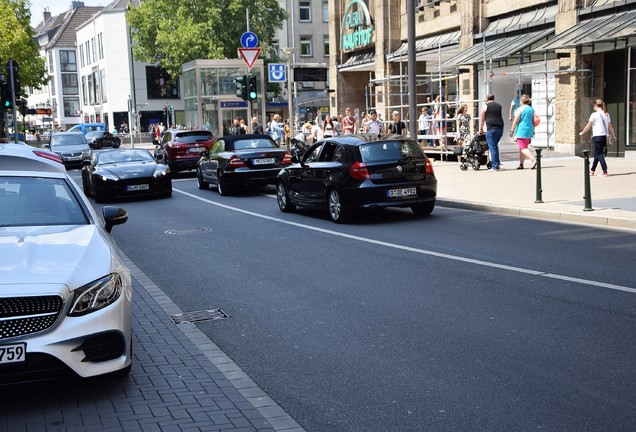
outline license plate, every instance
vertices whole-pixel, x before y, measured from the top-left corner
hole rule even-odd
[[[76,161],[80,160],[80,157],[78,156],[72,156],[65,158],[70,161]]]
[[[193,147],[188,149],[188,152],[193,153],[200,153],[206,149],[203,147]]]
[[[387,196],[391,198],[405,197],[410,196],[417,195],[417,191],[415,187],[410,187],[412,188],[392,189],[387,191]]]
[[[275,162],[275,158],[262,158],[258,159],[254,159],[253,162],[254,165],[261,165],[274,164]]]
[[[11,363],[24,362],[26,358],[26,343],[17,343],[19,344],[4,345],[0,345],[0,364],[6,364]]]
[[[142,184],[138,185],[131,185],[127,186],[127,191],[131,191],[148,190],[149,188],[149,184]]]

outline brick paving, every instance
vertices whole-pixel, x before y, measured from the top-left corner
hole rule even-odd
[[[133,275],[134,298],[133,305],[133,368],[128,378],[98,378],[86,380],[74,379],[0,387],[0,430],[13,432],[50,431],[218,431],[227,432],[268,431],[302,432],[302,428],[203,333],[193,324],[186,323],[175,325],[168,316],[182,312],[153,282],[125,257]]]

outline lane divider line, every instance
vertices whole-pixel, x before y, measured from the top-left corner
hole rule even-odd
[[[263,219],[325,234],[376,245],[429,256],[482,266],[536,276],[545,277],[586,285],[622,291],[636,294],[636,288],[629,287],[602,282],[549,273],[530,269],[485,261],[422,249],[353,235],[317,227],[310,226],[265,215],[209,200],[185,191],[173,188],[173,191],[178,192],[184,195],[212,205],[232,211]]]

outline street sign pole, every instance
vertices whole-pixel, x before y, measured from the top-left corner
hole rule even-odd
[[[14,63],[17,69],[17,64],[14,59],[10,59],[7,64],[7,69],[9,70],[10,86],[11,90],[12,106],[13,123],[14,137],[14,141],[17,145],[18,141],[18,128],[17,119],[15,90],[14,81]]]

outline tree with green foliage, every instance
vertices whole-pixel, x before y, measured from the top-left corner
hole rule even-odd
[[[38,46],[34,38],[30,24],[31,15],[28,0],[0,0],[0,73],[8,75],[5,67],[9,59],[13,59],[18,62],[21,87],[27,86],[38,89],[47,84],[49,80],[49,75],[47,71],[44,58],[40,56]]]
[[[240,46],[240,36],[247,30],[245,9],[249,9],[249,29],[258,35],[261,49],[266,53],[276,32],[287,18],[287,12],[280,7],[277,0],[181,0],[177,3],[173,0],[143,0],[139,6],[130,8],[126,14],[134,42],[134,56],[138,60],[157,64],[164,69],[173,77],[181,76],[183,64],[198,59],[215,59],[238,58],[237,50]]]

